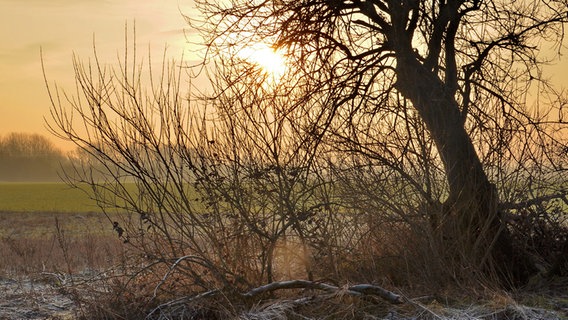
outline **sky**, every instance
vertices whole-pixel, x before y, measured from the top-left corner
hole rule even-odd
[[[182,14],[190,15],[195,12],[190,0],[0,0],[0,137],[12,132],[40,133],[49,137],[59,146],[66,148],[47,131],[44,118],[48,116],[50,105],[41,67],[40,48],[43,53],[43,59],[49,83],[57,82],[59,86],[70,90],[73,79],[72,58],[74,54],[85,59],[93,56],[93,43],[95,43],[97,52],[104,62],[114,63],[123,52],[125,44],[125,24],[136,25],[136,40],[138,50],[150,48],[154,57],[161,57],[166,46],[168,56],[180,60],[182,53],[189,50],[186,36],[188,26]]]
[[[56,144],[64,149],[71,147],[56,140],[47,130],[44,117],[48,117],[50,105],[42,71],[40,53],[41,47],[48,81],[70,91],[73,87],[73,76],[72,61],[73,53],[85,60],[93,56],[93,43],[95,43],[99,57],[105,62],[115,63],[124,50],[125,23],[131,26],[136,22],[137,48],[151,48],[153,58],[161,55],[165,47],[168,46],[168,55],[177,59],[184,53],[186,58],[191,55],[192,45],[187,42],[188,27],[182,13],[190,16],[196,14],[191,0],[0,0],[0,137],[12,132],[39,133],[51,138]],[[568,50],[565,50],[565,57],[557,64],[547,68],[548,75],[558,87],[565,87],[568,82]]]

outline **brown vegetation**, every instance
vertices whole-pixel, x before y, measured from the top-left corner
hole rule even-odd
[[[103,270],[112,266],[121,261],[121,256],[125,253],[121,242],[112,231],[110,224],[105,216],[99,213],[82,213],[78,214],[68,213],[32,212],[0,212],[0,255],[4,258],[0,259],[0,270],[5,277],[40,274],[44,272],[52,273],[73,274],[82,272],[86,270]]]
[[[216,2],[197,2],[209,20],[201,28],[211,54],[202,67],[211,72],[212,94],[185,98],[183,69],[166,61],[160,71],[142,69],[134,49],[115,67],[74,61],[79,96],[61,102],[59,92],[52,91],[52,132],[75,143],[84,155],[67,177],[71,186],[84,187],[108,216],[119,210],[130,214],[111,219],[117,236],[129,252],[122,265],[102,281],[104,289],[83,297],[91,313],[102,318],[134,318],[146,315],[151,318],[254,318],[248,311],[275,312],[275,317],[356,318],[388,318],[391,311],[408,309],[427,319],[443,313],[407,296],[426,295],[430,305],[451,296],[487,299],[535,282],[545,286],[566,273],[566,173],[566,125],[562,120],[565,109],[542,105],[537,114],[527,106],[526,88],[534,81],[545,82],[532,69],[542,66],[530,41],[540,41],[543,33],[560,41],[567,15],[563,4],[546,2],[505,4],[497,1],[333,1],[306,1],[278,1],[266,7],[244,2],[226,9]],[[268,40],[286,49],[293,67],[279,82],[268,85],[266,73],[256,65],[225,52],[237,45],[226,35],[235,35],[243,43]],[[508,318],[508,310],[488,314],[490,318]],[[541,314],[533,308],[520,318]],[[404,301],[400,309],[389,304]]]

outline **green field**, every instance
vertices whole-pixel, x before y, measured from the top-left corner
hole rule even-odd
[[[96,205],[95,201],[89,198],[83,191],[70,187],[64,183],[0,183],[0,212],[48,212],[71,213],[101,212],[101,211]]]

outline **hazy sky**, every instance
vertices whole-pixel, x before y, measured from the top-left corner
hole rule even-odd
[[[72,64],[71,60],[74,53],[83,58],[92,57],[93,38],[94,36],[98,54],[107,62],[116,62],[117,54],[121,53],[124,47],[124,23],[131,25],[136,21],[138,48],[147,49],[149,44],[155,53],[154,57],[159,56],[167,43],[170,56],[180,58],[183,50],[190,50],[183,31],[187,26],[182,13],[189,15],[195,14],[191,0],[0,0],[0,136],[10,132],[28,132],[48,135],[43,117],[48,115],[50,106],[41,70],[40,55],[40,47],[42,48],[48,79],[70,89],[73,78]],[[565,86],[568,78],[568,60],[566,56],[560,63],[547,69],[553,82],[559,86]]]
[[[115,62],[117,55],[123,52],[125,22],[131,26],[136,23],[138,49],[147,51],[149,45],[159,58],[166,45],[170,56],[179,58],[188,45],[184,35],[184,30],[187,26],[181,13],[192,15],[192,0],[0,0],[0,136],[10,132],[28,132],[48,135],[43,118],[48,114],[50,106],[41,69],[40,48],[42,48],[48,80],[55,81],[64,86],[69,85],[73,79],[72,60],[73,53],[85,58],[92,57],[94,36],[98,54],[109,62]]]

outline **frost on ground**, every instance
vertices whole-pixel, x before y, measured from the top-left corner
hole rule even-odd
[[[568,319],[568,309],[560,310],[551,310],[526,306],[513,303],[507,306],[501,306],[496,308],[486,305],[480,305],[457,308],[439,305],[435,303],[432,305],[425,305],[409,302],[404,306],[395,308],[385,315],[378,316],[373,314],[368,313],[366,314],[353,312],[358,315],[351,319],[380,320],[564,320]],[[290,306],[284,302],[279,302],[272,304],[268,304],[264,307],[259,308],[243,314],[237,319],[242,320],[261,320],[270,319],[275,320],[298,319],[312,320],[337,319],[332,316],[317,316],[313,317],[296,314]],[[346,319],[344,316],[339,319]]]
[[[536,307],[531,307],[514,303],[497,307],[485,305],[473,305],[460,308],[456,308],[445,306],[444,307],[433,305],[426,306],[422,305],[417,305],[419,310],[418,315],[403,319],[430,319],[453,320],[544,320],[561,320],[568,319],[568,315],[567,310],[553,310]],[[396,316],[388,319],[399,320]]]
[[[360,305],[350,303],[335,305],[337,314],[341,314],[344,320],[346,314],[353,314],[355,319],[382,320],[420,320],[424,319],[451,320],[465,319],[470,320],[528,320],[532,319],[549,320],[568,320],[568,298],[562,294],[562,298],[533,297],[538,302],[530,305],[540,305],[540,307],[530,306],[515,302],[512,298],[506,302],[486,301],[475,305],[463,306],[449,305],[428,299],[417,299],[405,298],[404,303],[390,306],[380,312],[373,312],[372,308],[365,311],[359,309]],[[27,320],[32,319],[37,320],[41,319],[62,320],[77,319],[81,313],[80,309],[68,293],[73,290],[71,284],[64,277],[52,274],[42,276],[21,278],[16,280],[12,279],[0,278],[0,320],[17,319]],[[318,320],[337,319],[333,313],[312,312],[302,312],[313,308],[318,309],[326,309],[326,299],[320,300],[311,298],[303,299],[264,301],[233,317],[236,320],[264,320],[309,319]],[[148,319],[188,319],[180,316],[179,310],[192,307],[177,305],[177,312],[150,315]],[[186,316],[192,312],[180,312]]]
[[[0,278],[0,320],[25,319],[50,319],[54,320],[75,319],[77,316],[75,303],[66,295],[61,287],[43,279],[4,279]]]

